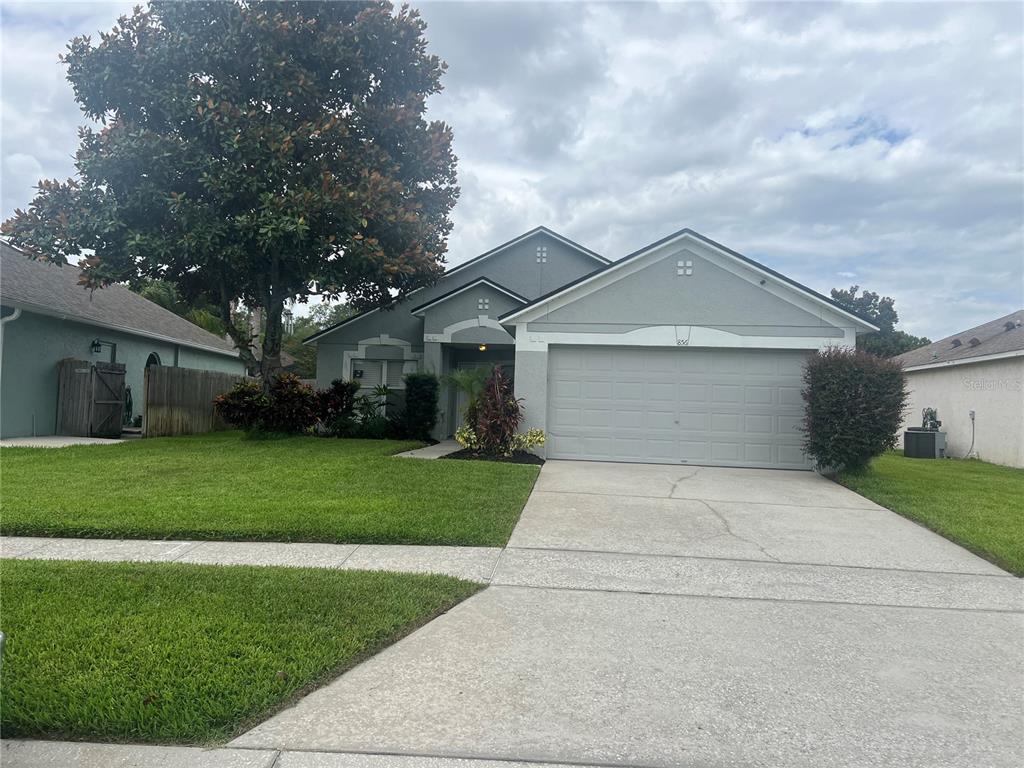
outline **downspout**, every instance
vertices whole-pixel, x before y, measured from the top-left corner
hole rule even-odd
[[[17,320],[22,315],[22,308],[15,308],[11,314],[0,318],[0,358],[2,358],[3,340],[3,332],[7,323]]]

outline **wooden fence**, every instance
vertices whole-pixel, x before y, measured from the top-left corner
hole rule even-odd
[[[153,437],[210,432],[226,428],[226,424],[214,413],[213,401],[215,397],[229,390],[239,381],[246,377],[240,375],[193,369],[157,366],[149,366],[145,371],[143,409],[143,437]]]

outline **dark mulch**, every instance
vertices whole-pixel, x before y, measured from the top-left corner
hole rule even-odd
[[[440,457],[446,459],[488,461],[506,463],[534,465],[544,465],[545,459],[528,452],[519,452],[515,453],[511,456],[494,456],[477,453],[468,448]]]

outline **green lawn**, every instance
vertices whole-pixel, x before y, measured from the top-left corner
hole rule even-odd
[[[82,446],[58,449],[4,448],[0,454],[1,533],[9,535],[122,538],[246,540],[495,546],[505,545],[537,476],[538,467],[484,462],[411,460],[391,455],[419,444],[401,442],[300,437],[275,440],[247,440],[239,433],[217,433],[209,435],[139,440],[111,446]]]
[[[203,744],[226,740],[260,721],[293,698],[326,681],[477,591],[482,586],[444,576],[288,568],[5,560],[0,567],[3,584],[3,610],[0,627],[9,638],[0,671],[0,726],[5,736],[83,740]]]
[[[1018,576],[1024,576],[1024,470],[969,460],[932,460],[908,459],[897,453],[889,453],[875,460],[867,471],[858,474],[848,473],[839,477],[841,483],[877,503],[922,524]]]

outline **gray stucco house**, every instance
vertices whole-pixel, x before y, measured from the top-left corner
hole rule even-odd
[[[417,291],[392,308],[359,314],[309,338],[317,347],[318,386],[337,378],[359,378],[366,389],[383,382],[400,390],[403,373],[422,369],[442,375],[459,367],[501,363],[514,378],[516,395],[524,399],[527,428],[542,428],[549,438],[541,452],[548,458],[809,469],[798,429],[804,411],[800,394],[803,362],[810,352],[832,346],[853,348],[857,334],[877,329],[822,295],[691,230],[683,229],[614,262],[541,226],[449,270],[434,286]],[[460,406],[453,392],[443,392],[437,437],[449,436],[458,425]]]
[[[51,436],[55,431],[58,390],[57,362],[65,358],[125,364],[125,383],[132,391],[135,413],[141,413],[145,367],[161,365],[243,374],[245,370],[231,342],[210,333],[118,284],[91,292],[78,285],[79,270],[72,266],[60,267],[35,260],[4,242],[0,245],[0,437]]]
[[[1024,467],[1024,308],[894,358],[903,364],[910,394],[904,428],[921,426],[923,408],[937,408],[947,437],[947,455],[959,458],[970,457],[1009,466]]]

